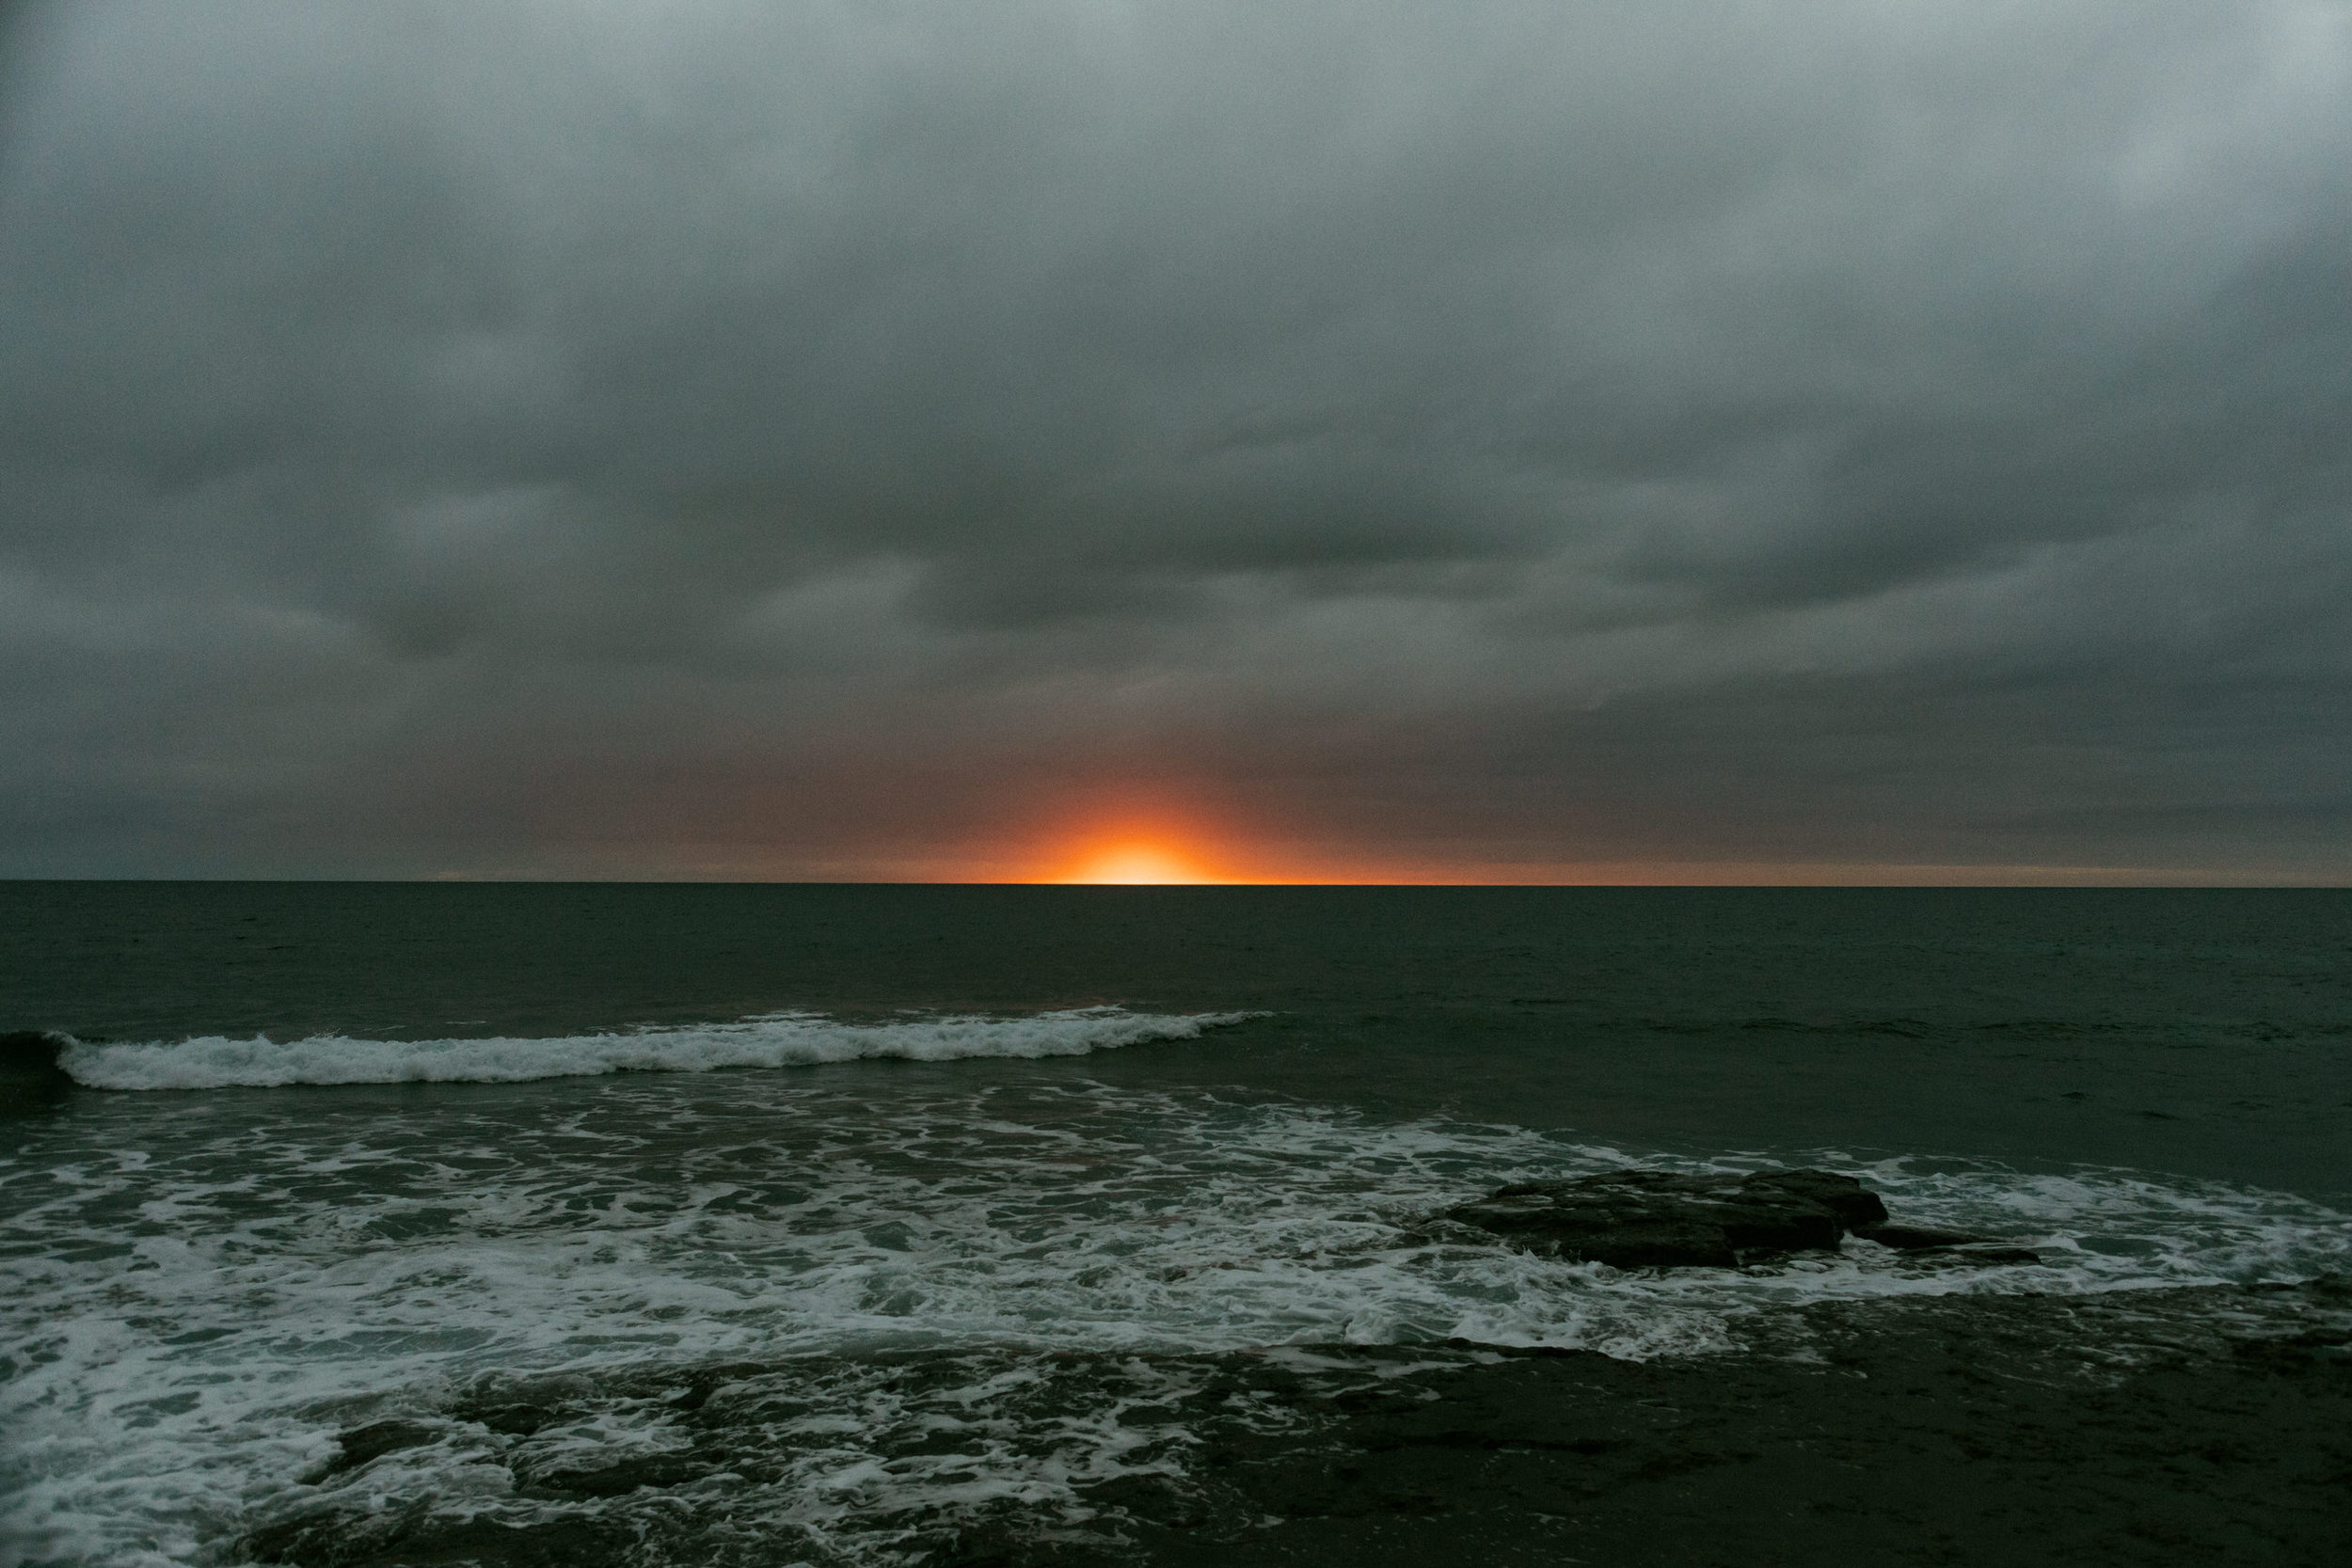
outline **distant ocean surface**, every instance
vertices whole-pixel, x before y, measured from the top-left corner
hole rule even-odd
[[[1820,1324],[2005,1302],[2162,1303],[2180,1343],[2352,1266],[2352,894],[2326,891],[1669,890],[0,883],[0,1029],[57,1031],[75,1088],[0,1118],[0,1564],[890,1563],[1115,1560],[1180,1535],[1270,1552],[1286,1527],[1219,1482],[1374,1387],[1440,1404],[1451,1379],[1537,1351],[1588,1351],[1653,1370],[1804,1363]],[[1529,1256],[1435,1217],[1501,1184],[1641,1165],[1697,1173],[1811,1165],[1857,1175],[1908,1222],[1999,1234],[2041,1260],[1972,1266],[1865,1244],[1745,1268],[1626,1272]]]

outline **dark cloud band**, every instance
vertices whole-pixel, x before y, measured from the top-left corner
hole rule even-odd
[[[1658,5],[625,8],[71,5],[10,16],[0,48],[0,870],[15,874],[517,870],[844,875],[949,863],[1090,800],[1152,795],[1326,857],[1460,868],[1655,862],[2113,865],[2303,877],[2352,875],[2344,792],[2352,558],[2352,14],[2327,0],[2002,7]]]

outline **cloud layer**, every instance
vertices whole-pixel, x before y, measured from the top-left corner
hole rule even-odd
[[[1174,813],[1286,864],[1502,876],[1628,863],[2113,866],[2344,879],[2352,859],[2352,11],[2334,0],[1951,5],[1870,0],[1621,5],[1097,3],[319,7],[81,5],[25,11],[0,38],[0,873],[927,875],[1017,872],[1020,847],[1091,813]]]

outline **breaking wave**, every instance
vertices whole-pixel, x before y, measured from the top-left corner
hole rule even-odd
[[[290,1041],[205,1036],[174,1042],[71,1042],[58,1053],[59,1067],[84,1086],[119,1090],[147,1090],[417,1083],[505,1083],[627,1072],[699,1072],[730,1068],[774,1068],[889,1058],[922,1061],[1070,1056],[1150,1042],[1184,1039],[1259,1015],[1244,1012],[1151,1015],[1105,1006],[1011,1017],[926,1015],[879,1022],[850,1022],[811,1012],[783,1012],[720,1023],[636,1029],[549,1037],[451,1038],[401,1041],[319,1036]]]

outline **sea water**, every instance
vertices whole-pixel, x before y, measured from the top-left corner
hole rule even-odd
[[[89,1564],[322,1560],[321,1529],[359,1544],[461,1523],[594,1528],[592,1560],[754,1563],[906,1562],[974,1519],[1076,1541],[1120,1540],[1118,1482],[1184,1476],[1200,1441],[1184,1416],[1220,1354],[1275,1358],[1299,1377],[1376,1378],[1433,1357],[1540,1345],[1635,1359],[1737,1354],[1803,1303],[2028,1292],[2109,1296],[2167,1286],[2305,1280],[2352,1267],[2352,899],[2337,894],[14,884],[4,889],[7,1026],[59,1030],[76,1090],[0,1122],[0,1561]],[[1629,1272],[1533,1257],[1444,1220],[1445,1208],[1503,1183],[1632,1167],[1728,1172],[1792,1164],[1857,1174],[1903,1221],[1995,1234],[2032,1248],[2036,1262],[1904,1256],[1868,1243],[1743,1268]],[[1280,1431],[1295,1413],[1248,1390],[1217,1394],[1218,1416]],[[388,1423],[399,1446],[354,1465],[337,1435]],[[1341,1346],[1395,1347],[1403,1360],[1334,1357]]]

